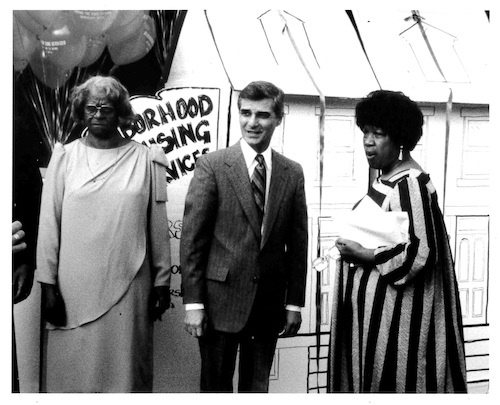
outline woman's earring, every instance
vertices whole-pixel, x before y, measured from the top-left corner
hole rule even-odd
[[[398,160],[402,161],[403,159],[403,148],[401,145],[400,150]]]

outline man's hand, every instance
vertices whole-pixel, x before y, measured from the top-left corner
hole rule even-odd
[[[28,297],[31,291],[33,283],[34,273],[30,268],[28,264],[21,264],[14,270],[13,275],[13,297],[14,305],[22,301]]]
[[[14,254],[26,249],[27,245],[23,240],[25,233],[22,229],[22,225],[20,221],[15,221],[13,222],[12,223],[12,253]]]
[[[286,322],[285,326],[284,331],[281,336],[286,337],[288,337],[295,336],[300,328],[301,324],[301,312],[297,311],[286,310]]]
[[[66,326],[66,315],[65,304],[57,285],[41,283],[42,289],[42,300],[43,304],[42,309],[42,316],[49,322],[55,326]]]
[[[206,326],[206,315],[204,309],[194,309],[190,310],[186,310],[185,319],[184,324],[185,322],[185,330],[191,335],[197,338],[203,336]]]
[[[161,317],[166,310],[170,307],[170,286],[157,286],[152,288],[151,294],[149,299],[148,310],[149,316],[152,321],[159,320],[161,321]]]

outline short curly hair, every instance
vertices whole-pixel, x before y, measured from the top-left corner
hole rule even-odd
[[[420,139],[422,135],[423,115],[417,104],[401,92],[384,90],[378,90],[370,93],[356,105],[355,113],[356,115],[356,123],[361,130],[366,125],[371,125],[383,129],[394,142],[405,150],[413,150]]]
[[[239,95],[238,100],[238,108],[240,108],[242,99],[257,101],[269,98],[273,100],[273,110],[278,118],[282,119],[284,115],[284,92],[278,87],[272,83],[264,81],[253,81],[244,88]]]
[[[90,96],[91,92],[95,91],[99,94],[103,94],[109,101],[115,109],[119,122],[119,126],[124,129],[130,127],[134,120],[135,115],[129,100],[130,96],[128,90],[115,78],[111,76],[104,76],[99,75],[91,77],[81,84],[73,88],[70,97],[72,117],[76,123],[82,124],[85,116],[84,109]]]

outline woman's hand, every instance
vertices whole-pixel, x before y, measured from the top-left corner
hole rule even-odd
[[[42,291],[42,300],[43,304],[42,309],[42,315],[44,319],[55,326],[65,326],[67,321],[66,316],[65,304],[57,285],[54,285],[45,283],[41,283]]]
[[[170,307],[170,290],[169,286],[156,286],[158,287],[153,287],[151,293],[149,301],[149,306],[148,310],[149,316],[152,321],[159,320],[161,321],[161,317],[164,312]]]
[[[374,249],[367,249],[357,242],[348,239],[338,238],[335,243],[336,246],[340,253],[343,260],[347,262],[351,263],[360,264],[358,263],[373,264],[374,262]]]

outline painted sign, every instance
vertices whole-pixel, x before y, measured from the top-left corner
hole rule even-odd
[[[127,135],[135,140],[148,146],[156,144],[162,147],[169,161],[167,169],[167,182],[170,183],[187,175],[194,170],[196,161],[199,156],[215,149],[217,143],[219,104],[219,89],[207,88],[178,88],[174,89],[162,89],[153,96],[135,96],[130,99],[136,114],[136,122],[132,128],[127,131]]]

